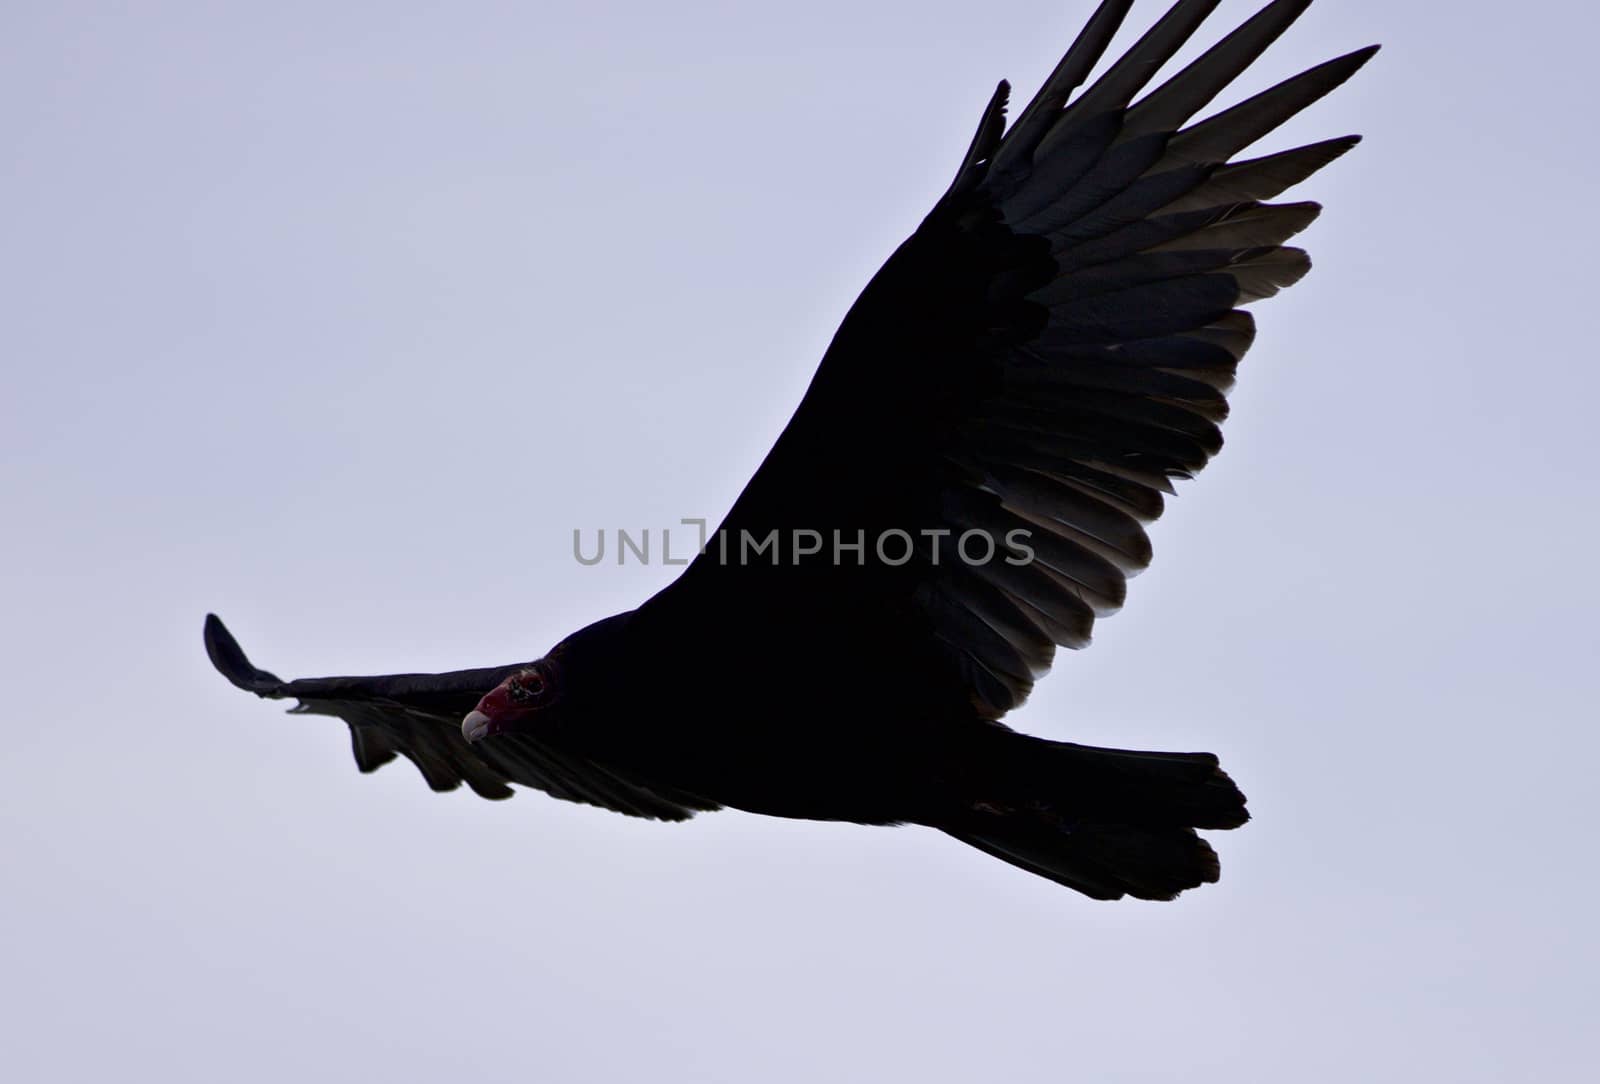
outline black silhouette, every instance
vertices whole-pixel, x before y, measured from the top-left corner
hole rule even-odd
[[[998,723],[1051,665],[1056,646],[1085,646],[1094,618],[1122,605],[1126,578],[1151,560],[1144,524],[1159,516],[1172,479],[1193,475],[1220,449],[1226,392],[1255,327],[1244,306],[1296,281],[1310,268],[1305,252],[1282,243],[1317,217],[1316,203],[1266,203],[1349,149],[1354,135],[1238,162],[1232,157],[1345,80],[1376,51],[1369,47],[1319,66],[1196,124],[1189,121],[1305,9],[1310,0],[1277,0],[1135,105],[1129,103],[1215,6],[1215,0],[1184,0],[1071,102],[1131,4],[1105,0],[1039,94],[1005,132],[1008,86],[1002,81],[945,196],[874,278],[844,320],[796,414],[706,550],[675,582],[640,607],[577,631],[536,662],[452,673],[285,681],[253,667],[218,619],[207,617],[205,643],[217,668],[239,687],[347,721],[361,771],[405,755],[437,791],[465,784],[487,798],[509,797],[513,782],[636,816],[673,820],[725,806],[779,816],[932,826],[1001,859],[1097,898],[1166,898],[1219,876],[1217,857],[1195,828],[1233,828],[1248,819],[1243,797],[1210,754],[1129,752],[1032,739]],[[773,538],[771,548],[751,555],[745,541]]]

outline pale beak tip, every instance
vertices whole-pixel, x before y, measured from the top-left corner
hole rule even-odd
[[[470,743],[475,743],[488,735],[491,725],[491,721],[489,716],[477,710],[473,710],[464,717],[461,726],[463,737]]]

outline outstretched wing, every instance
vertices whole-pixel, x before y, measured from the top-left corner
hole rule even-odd
[[[679,820],[720,807],[703,799],[648,784],[620,772],[559,751],[525,735],[504,735],[492,742],[469,744],[460,733],[460,720],[483,695],[524,664],[433,674],[315,678],[287,682],[253,666],[217,616],[207,615],[204,634],[207,651],[215,667],[236,686],[266,698],[299,700],[291,712],[337,716],[349,724],[355,761],[362,772],[371,772],[401,755],[415,764],[433,791],[451,791],[465,783],[481,797],[498,800],[511,797],[513,783],[535,788],[561,799],[590,804],[631,815],[662,820]]]
[[[931,638],[981,712],[995,718],[1022,701],[1061,646],[1085,646],[1094,618],[1121,607],[1126,581],[1152,558],[1144,526],[1160,515],[1173,479],[1191,477],[1220,449],[1226,392],[1256,329],[1244,305],[1272,295],[1310,269],[1305,251],[1282,244],[1318,216],[1317,203],[1266,203],[1355,145],[1354,135],[1238,162],[1232,157],[1354,74],[1377,47],[1334,59],[1196,124],[1189,121],[1296,19],[1310,0],[1275,1],[1136,104],[1131,101],[1217,4],[1215,0],[1182,0],[1084,92],[1067,100],[1095,66],[1131,3],[1105,0],[1032,103],[1002,137],[1008,86],[1001,82],[950,190],[871,282],[839,329],[801,405],[707,550],[661,600],[774,599],[774,606],[836,594],[835,612],[903,613],[903,634]],[[817,531],[826,540],[821,556],[795,564],[786,548],[776,567],[738,547],[774,532]],[[990,557],[981,538],[1001,539],[1028,530],[1031,562]],[[866,572],[840,571],[863,560],[858,551],[830,549],[835,530],[849,543],[867,536]],[[895,530],[910,534],[915,556],[901,565],[902,537],[875,553],[873,539]],[[960,537],[982,531],[963,552]]]

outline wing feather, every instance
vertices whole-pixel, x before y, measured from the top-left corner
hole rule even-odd
[[[361,772],[371,772],[401,756],[412,762],[430,788],[441,793],[458,789],[463,783],[483,798],[498,800],[513,796],[512,784],[536,788],[560,799],[594,805],[635,816],[676,821],[718,806],[705,800],[625,776],[612,768],[573,756],[523,733],[470,744],[460,734],[459,721],[481,696],[524,664],[443,673],[307,679],[287,682],[251,664],[230,632],[215,615],[208,615],[204,628],[206,648],[216,668],[236,686],[266,698],[298,700],[291,713],[341,717],[350,728],[355,761]]]
[[[845,320],[796,415],[721,527],[725,533],[828,527],[949,531],[943,543],[917,547],[912,564],[872,575],[824,576],[789,567],[735,568],[704,555],[661,596],[706,611],[719,595],[832,611],[840,622],[905,610],[905,637],[928,636],[979,711],[994,718],[1021,702],[1058,647],[1087,644],[1094,619],[1123,605],[1127,581],[1152,559],[1146,525],[1161,514],[1174,480],[1195,475],[1220,450],[1229,389],[1256,330],[1246,306],[1297,282],[1311,267],[1306,252],[1283,244],[1318,218],[1317,203],[1266,203],[1349,150],[1358,139],[1347,135],[1236,163],[1230,159],[1350,77],[1376,50],[1360,49],[1305,71],[1210,117],[1190,122],[1296,20],[1310,0],[1275,0],[1153,90],[1145,89],[1217,5],[1215,0],[1180,0],[1078,96],[1130,6],[1104,2],[1015,124],[1002,134],[1006,84],[992,99],[949,193],[872,281]],[[952,539],[974,531],[998,538],[1025,531],[1031,561],[959,561]]]

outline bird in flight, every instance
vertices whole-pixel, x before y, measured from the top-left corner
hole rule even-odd
[[[1001,723],[1052,664],[1057,647],[1086,646],[1094,620],[1122,606],[1126,581],[1152,558],[1145,527],[1162,513],[1164,496],[1215,456],[1237,364],[1256,334],[1248,306],[1299,280],[1310,267],[1306,252],[1283,243],[1318,217],[1315,202],[1269,202],[1357,144],[1351,135],[1259,157],[1234,157],[1355,73],[1376,46],[1330,60],[1200,121],[1194,118],[1305,10],[1310,0],[1275,0],[1155,89],[1140,93],[1215,7],[1218,0],[1180,0],[1123,55],[1089,82],[1132,0],[1104,0],[1031,103],[1007,127],[1008,84],[1001,81],[946,192],[848,311],[796,412],[722,524],[677,580],[635,609],[588,625],[533,661],[446,673],[284,680],[252,665],[218,618],[207,616],[203,637],[212,662],[237,687],[348,723],[357,767],[367,773],[402,755],[440,792],[466,785],[487,799],[510,797],[512,783],[638,817],[675,821],[725,807],[790,818],[930,826],[1006,862],[1098,899],[1166,899],[1220,876],[1217,854],[1195,829],[1233,829],[1248,820],[1244,797],[1211,754],[1126,751],[1032,738]]]

